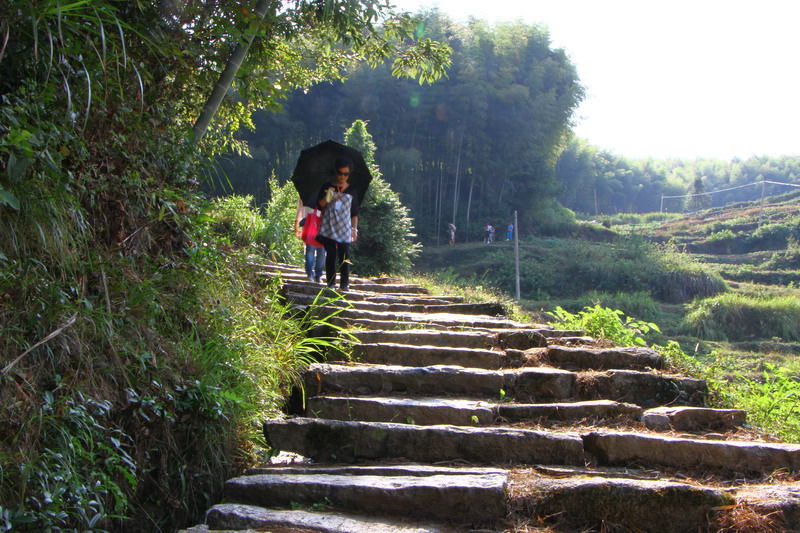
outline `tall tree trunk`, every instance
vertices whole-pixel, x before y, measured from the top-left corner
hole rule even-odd
[[[471,177],[469,189],[467,210],[466,213],[466,222],[465,227],[469,229],[470,220],[470,216],[471,204],[473,192],[474,183],[475,179],[473,174]],[[465,242],[469,242],[468,233],[465,233]]]
[[[233,80],[245,57],[254,38],[254,34],[245,35],[244,41],[238,44],[234,50],[226,66],[193,127],[193,142],[199,142],[205,134],[211,121],[217,112]],[[273,0],[259,0],[254,12],[259,20],[263,20],[269,7]]]
[[[460,164],[461,155],[465,131],[465,124],[462,124],[462,127],[456,161],[455,178],[454,188],[453,211],[452,222],[455,224],[457,216],[457,209],[459,193]]]
[[[438,188],[436,198],[436,207],[435,218],[437,226],[436,229],[436,241],[437,247],[439,244],[441,224],[441,221],[443,210],[442,206],[444,197],[443,192],[443,175],[444,171],[443,166],[440,162],[440,175],[438,181]]]

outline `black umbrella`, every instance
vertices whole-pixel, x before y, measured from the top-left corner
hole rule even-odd
[[[341,144],[332,140],[328,140],[315,146],[302,150],[298,159],[291,179],[301,198],[306,205],[313,206],[316,202],[317,195],[321,187],[326,183],[334,180],[335,164],[336,159],[340,157],[349,157],[354,163],[348,183],[356,188],[359,204],[363,203],[364,196],[372,178],[363,156],[358,150]]]

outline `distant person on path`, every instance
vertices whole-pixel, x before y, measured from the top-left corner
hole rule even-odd
[[[512,241],[513,239],[513,235],[514,227],[513,223],[509,223],[507,227],[507,241]]]
[[[449,223],[448,222],[449,240],[449,244],[452,245],[455,243],[455,239],[456,227],[453,222]]]
[[[492,227],[488,222],[485,226],[484,231],[485,231],[484,236],[484,243],[489,243],[491,234]]]
[[[340,282],[340,290],[349,290],[349,271],[350,267],[349,254],[350,243],[357,241],[359,204],[356,188],[347,183],[353,168],[353,160],[343,157],[337,159],[335,163],[335,175],[332,181],[323,185],[318,195],[318,204],[323,214],[317,239],[324,245],[326,253],[326,263],[325,269],[327,286],[333,288],[336,281],[337,266],[341,275]]]
[[[305,270],[308,280],[313,282],[320,283],[323,270],[325,265],[326,253],[324,248],[305,243]],[[302,200],[299,200],[297,210],[294,229],[295,234],[298,238],[302,238],[302,231],[308,214],[314,210],[304,205]]]

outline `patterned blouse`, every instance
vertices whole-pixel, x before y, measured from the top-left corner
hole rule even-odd
[[[323,210],[322,218],[319,231],[319,235],[340,243],[351,243],[352,218],[358,215],[359,209],[358,198],[354,187],[349,185],[342,192],[341,199],[335,199],[327,204]],[[336,186],[331,183],[326,183],[321,189],[318,198],[322,199],[330,186]]]

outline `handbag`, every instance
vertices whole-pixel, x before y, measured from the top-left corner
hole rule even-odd
[[[321,219],[317,210],[313,210],[305,218],[301,235],[301,240],[305,243],[318,248],[323,248],[323,245],[316,240],[320,225]]]

